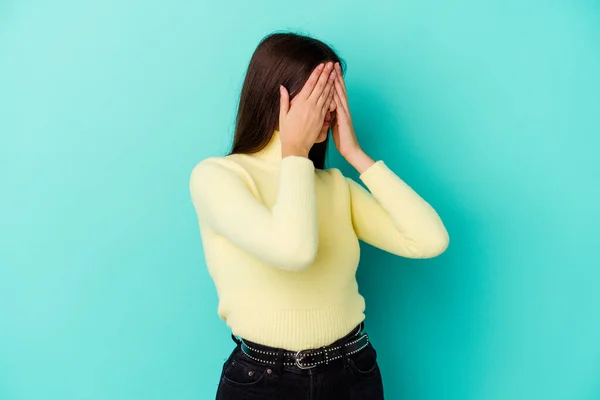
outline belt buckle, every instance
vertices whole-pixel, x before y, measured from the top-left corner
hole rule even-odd
[[[307,356],[302,356],[299,354],[306,350],[301,350],[297,352],[295,356],[295,363],[298,368],[305,370],[310,369],[315,367],[317,365],[309,366],[304,366],[300,364],[301,360],[305,358]]]

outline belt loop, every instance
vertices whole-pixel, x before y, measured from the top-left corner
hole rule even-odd
[[[321,348],[321,352],[322,352],[325,359],[325,364],[328,365],[329,363],[329,356],[327,348],[327,346],[322,346]],[[342,345],[343,347],[343,344]]]
[[[276,372],[277,376],[281,376],[283,371],[284,360],[284,356],[285,350],[281,348],[279,348],[277,353],[277,357],[275,363],[274,369]]]
[[[242,342],[241,341],[241,340],[235,337],[233,333],[231,334],[232,340],[238,345],[236,346],[240,346]]]
[[[341,345],[340,352],[341,353],[344,367],[347,367],[349,363],[348,362],[348,358],[346,348],[346,343],[342,343]]]

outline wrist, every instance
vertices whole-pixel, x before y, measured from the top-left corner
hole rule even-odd
[[[349,163],[361,174],[376,162],[362,150],[360,148],[355,151],[351,153],[347,156],[344,156]]]
[[[360,148],[360,146],[355,147],[355,148],[348,150],[343,153],[341,153],[344,158],[349,162],[352,163],[351,159],[352,160],[358,159],[365,155],[364,151]]]
[[[308,158],[309,150],[299,147],[283,147],[281,153],[283,158],[290,156],[296,156]]]

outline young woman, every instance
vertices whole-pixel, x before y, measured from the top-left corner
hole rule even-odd
[[[198,218],[207,267],[219,294],[218,314],[231,329],[236,346],[224,365],[216,399],[366,399],[383,399],[383,387],[375,350],[363,328],[365,301],[359,293],[355,275],[359,259],[359,239],[400,257],[427,258],[441,254],[448,246],[448,234],[436,211],[380,160],[376,162],[363,151],[354,132],[343,74],[343,63],[335,52],[321,41],[291,33],[277,33],[264,37],[252,56],[241,92],[232,152],[224,157],[210,157],[200,162],[191,173],[190,191]],[[330,133],[338,151],[359,173],[368,190],[335,168],[325,169],[325,158]]]

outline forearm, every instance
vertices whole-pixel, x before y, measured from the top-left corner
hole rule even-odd
[[[440,217],[430,204],[386,166],[383,161],[379,161],[361,175],[361,179],[369,189],[370,195],[362,191],[354,191],[354,212],[361,221],[365,232],[375,240],[388,240],[392,238],[398,251],[410,257],[428,257],[436,255],[443,251],[448,243],[448,234]]]
[[[361,174],[376,162],[372,158],[365,153],[361,148],[358,148],[352,152],[345,157],[348,162]]]
[[[192,198],[202,224],[214,232],[223,236],[246,252],[276,267],[291,270],[300,270],[310,265],[316,255],[318,243],[318,227],[316,203],[314,188],[314,166],[309,159],[297,157],[288,157],[282,160],[278,193],[275,204],[270,208],[257,198],[241,175],[235,172],[235,164],[222,160],[207,160],[199,164],[192,174],[190,185]]]

